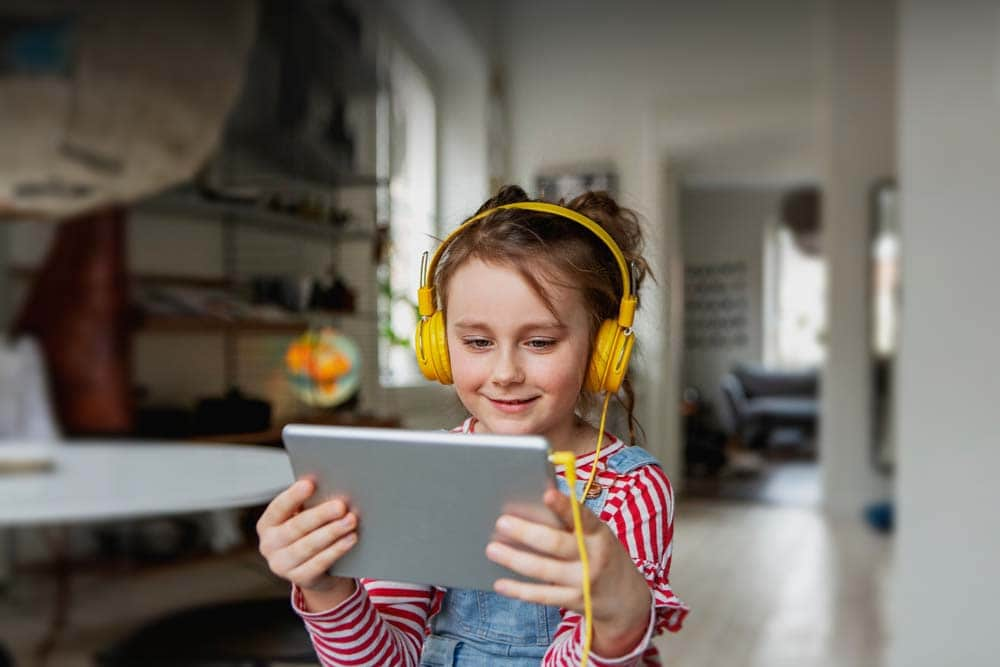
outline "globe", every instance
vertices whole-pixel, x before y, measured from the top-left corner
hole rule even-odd
[[[297,397],[307,405],[321,407],[334,407],[348,400],[358,391],[360,384],[360,354],[357,346],[352,339],[330,327],[309,330],[294,340],[286,350],[285,363],[291,388]]]

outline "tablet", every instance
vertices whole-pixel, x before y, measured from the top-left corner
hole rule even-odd
[[[495,520],[504,512],[551,525],[561,525],[541,500],[545,490],[555,486],[554,470],[548,459],[549,447],[544,437],[462,434],[449,432],[289,424],[283,430],[283,438],[296,478],[308,475],[316,478],[317,490],[308,502],[309,507],[334,497],[342,497],[359,517],[358,543],[332,567],[330,574],[491,591],[497,578],[525,579],[487,559],[484,548],[494,537]]]

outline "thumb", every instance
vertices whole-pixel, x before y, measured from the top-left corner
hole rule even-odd
[[[547,507],[552,511],[568,530],[573,530],[574,524],[572,502],[569,496],[556,489],[549,489],[543,499]],[[582,528],[585,533],[591,533],[596,525],[600,525],[600,520],[585,506],[581,503],[580,509]]]

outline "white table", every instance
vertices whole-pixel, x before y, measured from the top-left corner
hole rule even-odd
[[[267,503],[293,481],[293,474],[284,449],[245,446],[137,441],[87,441],[60,442],[51,448],[53,463],[50,469],[0,474],[0,527],[66,525],[229,509]],[[57,554],[55,601],[50,629],[38,649],[39,662],[43,662],[65,623],[70,603],[69,569],[62,554]]]
[[[54,465],[50,470],[0,474],[0,526],[68,524],[169,515],[249,506],[267,502],[294,480],[285,450],[247,446],[176,443],[79,441],[63,443],[53,447]]]

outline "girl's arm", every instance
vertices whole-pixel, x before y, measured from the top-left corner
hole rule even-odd
[[[387,665],[418,666],[428,620],[439,608],[440,600],[431,587],[377,580],[362,579],[356,591],[334,609],[313,613],[305,610],[300,589],[293,587],[293,606],[303,619],[321,664],[325,667],[348,665],[353,667],[368,665],[373,667]]]

